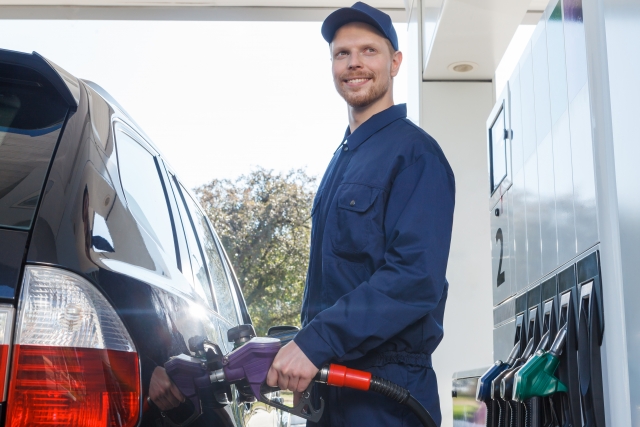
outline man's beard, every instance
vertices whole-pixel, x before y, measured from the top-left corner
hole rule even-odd
[[[382,98],[387,93],[390,88],[390,79],[385,82],[385,84],[380,85],[372,84],[368,90],[361,90],[356,92],[343,89],[343,83],[345,79],[364,78],[371,78],[373,83],[373,75],[359,76],[351,76],[345,77],[341,76],[337,82],[334,82],[337,90],[340,95],[347,103],[351,108],[362,108],[372,104]]]

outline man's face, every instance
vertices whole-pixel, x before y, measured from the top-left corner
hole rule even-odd
[[[392,78],[397,75],[402,57],[400,52],[393,53],[389,41],[368,24],[354,22],[343,26],[337,31],[331,44],[332,64],[332,71],[335,86],[338,92],[351,107],[358,108],[366,107],[382,98],[392,90]]]

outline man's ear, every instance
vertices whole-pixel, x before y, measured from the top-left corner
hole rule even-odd
[[[402,62],[403,56],[401,51],[395,51],[392,57],[391,72],[391,77],[395,77],[398,73]]]

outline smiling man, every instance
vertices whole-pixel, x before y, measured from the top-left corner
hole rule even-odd
[[[431,355],[443,337],[443,317],[448,287],[445,276],[450,245],[455,193],[454,177],[446,158],[435,140],[406,118],[406,106],[393,104],[393,81],[402,62],[402,53],[398,51],[397,36],[389,15],[358,1],[353,7],[336,10],[323,22],[322,35],[330,45],[333,78],[336,89],[347,103],[349,126],[324,175],[313,204],[310,260],[301,315],[303,328],[292,342],[280,350],[268,374],[267,384],[299,392],[305,389],[323,364],[333,362],[368,371],[408,389],[439,423],[441,419],[436,379],[431,363]],[[316,385],[326,402],[325,414],[319,423],[325,426],[420,426],[417,418],[405,407],[378,394]]]

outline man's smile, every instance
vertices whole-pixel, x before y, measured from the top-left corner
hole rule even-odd
[[[349,79],[345,80],[345,83],[350,86],[360,86],[365,84],[371,80],[371,78],[351,78],[353,79]]]

